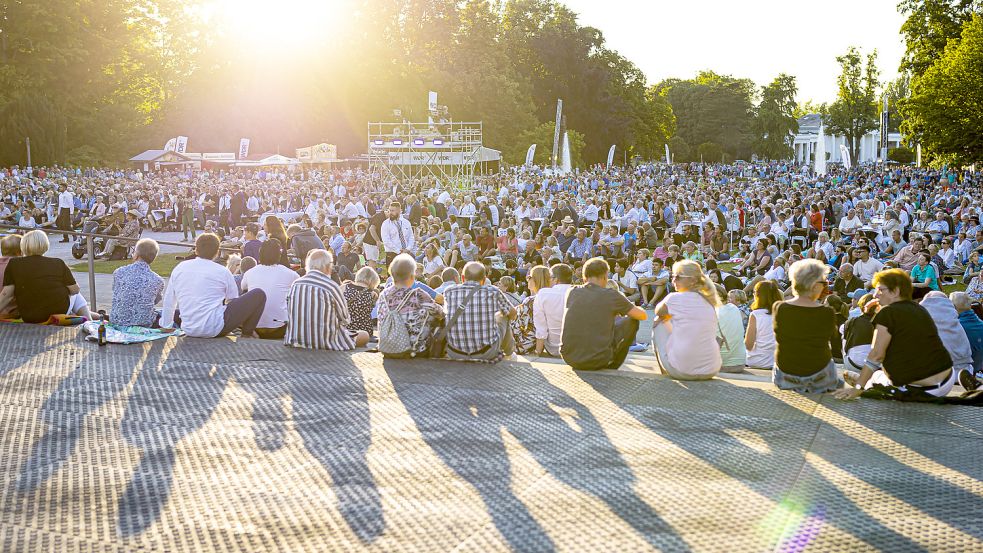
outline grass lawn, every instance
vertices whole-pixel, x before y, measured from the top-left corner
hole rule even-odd
[[[153,263],[152,268],[156,273],[163,277],[169,277],[174,267],[178,264],[177,256],[185,256],[189,254],[185,253],[178,254],[170,253],[168,254],[160,254]],[[103,261],[97,260],[94,264],[94,269],[96,273],[105,274],[112,274],[115,269],[121,266],[129,264],[133,261],[129,259],[115,261]],[[88,261],[84,260],[69,267],[74,271],[88,272]]]

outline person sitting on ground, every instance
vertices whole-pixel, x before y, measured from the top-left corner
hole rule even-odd
[[[159,246],[155,240],[146,238],[138,241],[134,249],[133,263],[116,269],[113,274],[113,299],[110,320],[114,325],[127,326],[153,327],[157,325],[158,314],[154,306],[162,299],[165,286],[163,278],[153,271],[150,267],[159,253]]]
[[[548,289],[551,285],[550,269],[542,265],[538,265],[530,269],[526,277],[526,282],[530,295],[524,299],[516,308],[518,317],[512,322],[512,330],[518,354],[525,355],[535,352],[537,343],[534,311],[535,297],[541,290]]]
[[[983,375],[983,330],[983,320],[980,319],[972,308],[971,298],[965,292],[953,292],[949,297],[959,315],[959,322],[966,334],[970,344],[972,353],[972,364],[973,368],[972,375],[966,376],[960,375],[960,382],[966,390],[973,390],[980,386],[979,378]]]
[[[762,281],[755,286],[754,295],[745,335],[744,342],[747,353],[747,364],[749,368],[770,370],[774,367],[776,344],[773,322],[773,309],[775,304],[783,299],[782,292],[774,281]]]
[[[833,286],[832,293],[841,299],[845,301],[849,299],[848,295],[858,289],[864,290],[864,282],[854,274],[854,266],[849,263],[844,263],[840,268],[838,273],[834,281]]]
[[[743,371],[746,365],[747,353],[744,341],[745,330],[743,316],[739,308],[730,298],[723,285],[717,284],[715,287],[722,304],[717,310],[718,326],[718,342],[720,347],[721,363],[721,372],[730,373],[738,373]],[[731,294],[739,292],[735,290]]]
[[[563,321],[567,291],[572,287],[573,273],[572,269],[568,264],[557,263],[550,268],[550,286],[541,288],[534,296],[533,315],[536,341],[535,352],[536,356],[541,356],[545,354],[555,357],[559,357]]]
[[[52,315],[65,314],[77,315],[90,319],[94,318],[68,266],[61,259],[44,256],[50,246],[47,235],[42,230],[33,230],[24,234],[19,243],[23,256],[10,258],[3,273],[3,287],[0,293],[0,306],[9,305],[10,299],[15,299],[20,317],[24,322],[37,324],[47,322]]]
[[[954,305],[944,293],[936,291],[931,291],[923,298],[920,305],[928,311],[935,323],[938,333],[952,360],[952,365],[957,374],[957,379],[962,380],[960,373],[966,372],[974,376],[973,361],[973,351],[967,334],[960,322],[958,312]]]
[[[461,284],[461,279],[459,271],[453,267],[447,267],[442,271],[440,276],[442,283],[435,291],[437,294],[442,295],[448,288]]]
[[[452,359],[498,361],[502,356],[511,357],[516,349],[509,321],[516,319],[517,312],[499,288],[486,284],[486,269],[480,262],[468,262],[463,269],[464,284],[447,289],[444,295],[447,308],[447,355]],[[454,316],[461,310],[460,316]]]
[[[241,296],[243,292],[241,285],[243,276],[250,270],[258,265],[257,259],[248,256],[241,259],[239,263],[238,272],[233,275],[239,287]]]
[[[22,236],[15,234],[4,236],[0,241],[0,286],[2,286],[4,272],[10,260],[14,258],[22,256],[21,245]],[[15,314],[18,312],[15,297],[11,296],[5,304],[0,304],[0,318],[16,318]]]
[[[911,271],[914,266],[918,264],[918,255],[922,250],[924,246],[924,240],[915,233],[910,234],[910,244],[900,249],[896,255],[892,259],[899,267],[906,271]]]
[[[417,263],[411,255],[403,253],[394,257],[389,266],[389,271],[393,284],[383,289],[377,303],[377,317],[380,322],[393,311],[401,314],[405,322],[407,331],[412,343],[410,353],[421,357],[429,354],[434,334],[440,320],[444,318],[444,311],[424,289],[415,285],[415,278]],[[380,341],[386,338],[383,334],[384,329],[380,327]]]
[[[289,247],[298,259],[305,260],[308,252],[314,249],[325,249],[324,243],[312,229],[305,229],[299,225],[295,224],[291,224],[287,229],[287,236],[289,240]],[[287,245],[281,244],[282,248]],[[263,260],[260,260],[261,265]]]
[[[220,238],[212,233],[205,233],[198,236],[195,243],[195,258],[182,261],[173,270],[164,294],[162,314],[160,320],[161,329],[166,332],[172,331],[178,323],[188,336],[204,338],[222,337],[240,327],[244,338],[256,338],[255,328],[264,310],[267,295],[260,289],[251,290],[241,296],[232,274],[225,267],[214,262],[219,253]]]
[[[720,370],[722,363],[720,347],[717,341],[717,323],[716,308],[721,305],[715,285],[696,262],[684,259],[673,266],[672,282],[676,291],[669,294],[655,309],[656,320],[653,329],[653,342],[657,363],[663,373],[680,380],[705,380],[713,378]]]
[[[320,350],[348,351],[367,345],[369,338],[368,332],[349,329],[350,315],[341,287],[331,278],[333,267],[333,255],[324,249],[314,249],[309,251],[305,260],[305,275],[293,281],[287,295],[287,324],[283,340],[285,345],[293,347]]]
[[[850,387],[836,392],[839,399],[853,399],[875,384],[897,387],[905,391],[918,392],[942,398],[951,390],[957,379],[952,367],[952,360],[938,332],[936,325],[928,311],[912,299],[912,284],[910,276],[902,269],[889,269],[877,273],[873,280],[874,300],[867,304],[867,310],[876,311],[872,321],[875,329],[871,350],[860,373],[844,372],[844,378]]]
[[[793,299],[776,303],[773,309],[773,323],[776,342],[776,353],[773,371],[773,382],[779,389],[790,390],[802,393],[823,393],[833,391],[841,387],[842,383],[837,374],[832,356],[832,341],[836,339],[835,312],[819,300],[828,289],[826,277],[830,267],[819,260],[804,259],[791,264],[790,274]]]
[[[286,333],[287,313],[287,296],[294,281],[298,279],[298,274],[294,271],[279,264],[282,246],[276,238],[271,238],[261,245],[259,264],[242,277],[241,288],[244,294],[253,289],[262,290],[265,294],[265,306],[256,328],[256,332],[262,339],[282,339]]]
[[[866,308],[873,298],[872,293],[861,294],[856,303],[860,314],[847,320],[842,326],[844,360],[844,369],[860,372],[872,346],[874,329],[873,322],[874,311]]]
[[[616,286],[618,291],[625,295],[631,303],[637,303],[641,298],[637,276],[628,269],[629,261],[626,257],[615,261],[615,270],[610,279]]]
[[[564,361],[576,370],[590,370],[617,369],[623,364],[629,349],[634,343],[639,321],[648,319],[645,311],[631,303],[623,294],[607,287],[609,264],[602,258],[596,257],[588,260],[583,267],[584,284],[567,290],[561,333],[560,353]]]
[[[259,250],[263,242],[257,239],[259,232],[259,226],[253,222],[245,224],[244,235],[243,233],[244,242],[242,246],[242,258],[251,257],[258,260],[259,254]]]
[[[360,266],[360,257],[354,250],[351,242],[346,241],[342,244],[340,252],[336,254],[334,266],[340,280],[352,280]]]
[[[932,291],[939,291],[938,276],[934,267],[931,263],[931,255],[925,251],[921,251],[917,256],[917,264],[910,271],[910,277],[912,281],[913,291],[913,299],[917,300],[922,298]]]
[[[378,299],[378,294],[377,290],[380,280],[378,273],[371,267],[362,267],[355,275],[354,282],[347,282],[342,286],[351,321],[348,326],[349,330],[366,332],[371,336],[374,329],[372,317],[372,311]]]

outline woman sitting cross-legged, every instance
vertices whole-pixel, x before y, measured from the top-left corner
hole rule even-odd
[[[720,303],[716,286],[702,270],[699,264],[690,260],[681,260],[673,265],[672,281],[676,291],[666,296],[655,309],[657,320],[653,328],[653,340],[657,361],[663,373],[680,380],[704,380],[712,378],[720,371],[722,360],[717,338],[718,328],[716,310]]]
[[[874,300],[868,304],[868,309],[876,309],[876,314],[873,318],[874,332],[872,347],[859,374],[850,372],[845,375],[847,382],[853,387],[836,392],[839,399],[852,399],[858,397],[863,390],[877,384],[897,387],[907,391],[919,391],[932,396],[943,397],[952,389],[957,377],[952,367],[953,362],[939,334],[932,317],[926,309],[912,300],[912,281],[908,274],[898,268],[877,272],[873,278]]]
[[[789,272],[794,299],[776,303],[773,308],[773,321],[776,344],[775,364],[773,370],[773,381],[778,388],[803,393],[820,393],[831,392],[841,387],[842,383],[837,374],[832,357],[831,342],[836,339],[835,312],[819,300],[828,289],[827,279],[828,265],[816,259],[803,259],[792,264]]]

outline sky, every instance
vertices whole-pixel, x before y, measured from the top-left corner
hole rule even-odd
[[[653,84],[670,77],[689,78],[704,69],[743,78],[750,78],[760,85],[766,84],[781,72],[796,76],[800,101],[832,102],[836,95],[836,78],[839,72],[836,56],[845,53],[849,46],[858,46],[864,54],[877,49],[881,83],[895,79],[905,49],[899,30],[905,18],[897,12],[897,0],[825,0],[821,2],[788,0],[559,0],[579,15],[579,24],[597,28],[603,32],[608,46],[636,64]]]

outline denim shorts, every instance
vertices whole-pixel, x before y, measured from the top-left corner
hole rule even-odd
[[[788,390],[803,393],[825,393],[834,391],[844,386],[844,382],[837,373],[832,359],[826,367],[808,376],[791,375],[783,372],[775,365],[772,372],[773,382],[779,389]]]

